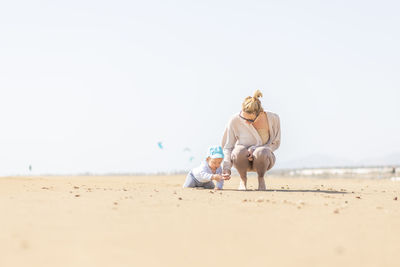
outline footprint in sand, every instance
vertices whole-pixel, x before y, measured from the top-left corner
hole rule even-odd
[[[26,240],[22,240],[20,244],[21,249],[29,249],[29,247],[30,247],[28,242]]]

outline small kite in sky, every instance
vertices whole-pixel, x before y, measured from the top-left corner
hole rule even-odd
[[[192,162],[194,158],[192,155],[189,159],[190,162]]]
[[[185,147],[183,151],[186,152],[190,152],[191,150],[189,149],[191,148]]]
[[[159,148],[162,149],[164,148],[162,142],[159,142],[157,143]]]

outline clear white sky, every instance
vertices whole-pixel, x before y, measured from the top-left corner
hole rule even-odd
[[[259,88],[265,95],[261,100],[265,108],[281,116],[282,144],[277,153],[278,164],[318,154],[357,161],[400,152],[400,21],[398,1],[135,1],[7,1],[0,1],[0,174],[26,174],[30,163],[35,173],[112,172],[149,172],[185,169],[198,164],[209,145],[219,144],[225,126],[231,115],[240,110],[242,100]],[[157,148],[157,141],[164,141],[165,150]],[[192,152],[183,152],[184,147],[190,147]],[[188,162],[191,155],[195,156],[193,163]]]

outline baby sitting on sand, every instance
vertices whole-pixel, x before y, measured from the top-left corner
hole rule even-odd
[[[209,148],[208,153],[206,160],[201,163],[201,165],[191,170],[188,174],[185,182],[183,186],[185,188],[202,187],[206,189],[214,189],[215,187],[213,180],[217,182],[217,189],[222,189],[224,184],[224,180],[230,180],[230,175],[222,176],[222,170],[220,166],[224,157],[223,151],[221,146],[215,146]]]

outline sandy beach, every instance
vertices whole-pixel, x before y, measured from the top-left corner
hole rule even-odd
[[[68,266],[80,267],[97,266],[308,266],[400,266],[400,182],[380,179],[333,179],[277,177],[267,178],[268,192],[254,191],[257,179],[249,178],[250,190],[245,192],[236,190],[240,179],[234,176],[222,191],[181,188],[185,176],[85,176],[60,177],[0,177],[0,252],[0,267],[33,266],[41,267]]]

